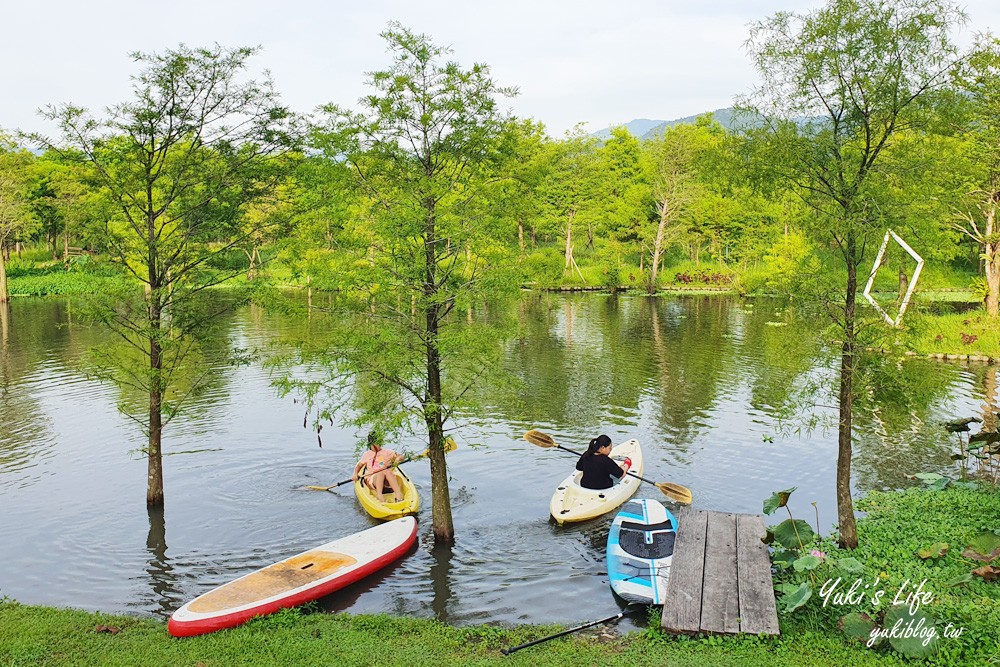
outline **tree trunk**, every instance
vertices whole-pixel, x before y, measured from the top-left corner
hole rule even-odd
[[[1000,313],[1000,242],[993,240],[996,222],[997,201],[995,196],[986,213],[984,236],[984,265],[986,282],[988,287],[985,305],[988,317],[996,319]]]
[[[521,255],[525,250],[524,231],[524,227],[523,220],[519,218],[518,221],[518,243]]]
[[[897,303],[901,305],[906,293],[909,281],[908,277],[904,269],[900,268],[898,272],[898,280]]]
[[[436,277],[437,258],[436,253],[435,203],[432,197],[425,201],[426,214],[424,243],[425,257],[423,293],[425,313],[425,345],[427,384],[427,394],[422,402],[424,420],[428,431],[432,490],[432,527],[436,543],[454,543],[454,528],[450,500],[450,492],[444,446],[442,404],[441,367],[440,351],[438,347],[440,307],[437,302],[438,287]]]
[[[650,278],[648,286],[648,292],[651,296],[657,292],[657,281],[660,256],[662,252],[666,226],[670,216],[670,210],[668,202],[664,202],[658,206],[660,217],[654,242],[653,251],[651,261]]]
[[[2,251],[0,251],[0,304],[7,304],[9,298],[8,283],[5,262]]]
[[[151,324],[153,336],[150,340],[150,365],[151,375],[150,380],[147,494],[147,508],[163,507],[164,503],[164,491],[161,442],[162,436],[162,352],[158,336],[161,325],[159,306],[154,304],[151,308]],[[160,290],[153,290],[153,297],[158,299]]]
[[[840,376],[838,441],[836,493],[838,507],[839,547],[852,550],[857,547],[858,541],[851,490],[853,390],[856,333],[855,329],[857,278],[856,241],[852,234],[846,241],[846,255],[848,274],[845,299],[844,330]]]
[[[985,306],[988,317],[996,319],[1000,313],[1000,243],[988,242],[985,246],[985,277],[988,289],[985,301]]]
[[[575,212],[571,211],[568,214],[566,226],[565,245],[565,270],[569,270],[573,263],[572,229]]]

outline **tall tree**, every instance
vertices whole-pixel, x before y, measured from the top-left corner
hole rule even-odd
[[[0,304],[6,304],[9,298],[6,267],[6,258],[9,251],[9,244],[12,240],[23,238],[34,224],[35,218],[29,206],[29,182],[28,173],[34,159],[31,153],[15,145],[13,141],[0,132]]]
[[[644,168],[644,156],[641,142],[624,127],[616,127],[611,130],[611,135],[599,150],[600,163],[600,200],[603,204],[602,221],[598,230],[615,253],[615,262],[620,262],[621,250],[632,251],[638,249],[643,230],[647,225],[652,212],[650,187],[648,170]]]
[[[965,18],[961,11],[947,0],[830,0],[824,7],[802,14],[780,12],[753,26],[747,47],[764,82],[741,106],[767,121],[758,137],[772,149],[774,171],[791,184],[814,211],[813,234],[826,237],[839,250],[846,278],[839,308],[832,310],[841,345],[838,439],[837,492],[840,545],[854,549],[858,542],[851,494],[852,420],[856,390],[858,270],[870,245],[883,234],[885,175],[883,153],[901,131],[919,128],[937,91],[947,86],[958,56],[948,33]]]
[[[583,134],[579,127],[572,133],[568,133],[564,140],[545,143],[543,160],[546,177],[540,185],[543,215],[560,233],[564,250],[564,274],[575,272],[585,281],[573,255],[577,243],[574,234],[582,226],[589,228],[600,218],[599,171],[596,140]]]
[[[654,295],[658,287],[658,275],[663,255],[670,245],[679,242],[687,235],[697,203],[705,199],[708,194],[700,174],[699,163],[711,149],[722,130],[717,124],[699,123],[694,125],[684,124],[668,128],[665,133],[649,142],[647,146],[647,161],[656,216],[654,225],[647,232],[645,241],[650,253],[650,272],[646,288]]]
[[[1000,316],[1000,195],[1000,38],[985,38],[974,53],[961,77],[964,90],[968,93],[969,123],[965,138],[965,144],[974,172],[972,187],[954,225],[957,230],[969,237],[980,246],[987,287],[987,293],[985,302],[987,314],[992,318]]]
[[[468,69],[446,59],[451,50],[433,44],[430,38],[392,22],[383,35],[393,59],[389,69],[369,74],[372,92],[360,100],[362,110],[356,114],[332,105],[326,108],[329,123],[317,132],[317,144],[331,160],[346,160],[367,197],[344,236],[352,236],[358,260],[344,280],[355,294],[364,294],[370,311],[359,329],[347,334],[330,354],[333,372],[349,371],[357,380],[355,386],[367,388],[359,400],[359,422],[374,422],[384,427],[414,426],[408,419],[415,414],[428,438],[432,480],[433,530],[437,542],[453,542],[454,534],[444,443],[445,427],[482,373],[492,367],[490,352],[500,352],[499,342],[484,335],[484,329],[460,326],[448,317],[455,308],[480,302],[503,287],[497,278],[507,225],[493,225],[477,204],[505,157],[508,123],[496,100],[517,91],[496,85],[486,65],[477,64]]]
[[[163,506],[162,431],[179,407],[170,390],[195,344],[193,334],[221,313],[206,309],[198,293],[230,277],[229,273],[204,270],[209,259],[238,245],[250,232],[239,225],[246,207],[268,195],[279,181],[285,161],[274,159],[287,151],[293,136],[293,117],[279,102],[268,78],[258,81],[244,79],[247,60],[258,51],[253,48],[196,49],[182,46],[161,54],[131,54],[144,69],[133,77],[133,100],[107,108],[107,118],[95,119],[84,109],[70,105],[49,107],[45,115],[59,124],[63,135],[60,143],[35,135],[40,144],[88,164],[114,210],[101,233],[111,256],[146,288],[137,302],[107,303],[96,314],[113,328],[133,354],[103,356],[103,374],[114,381],[148,392],[148,408],[142,418],[134,417],[148,435],[147,506]]]

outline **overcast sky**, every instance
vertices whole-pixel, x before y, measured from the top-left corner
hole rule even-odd
[[[588,133],[638,118],[669,120],[730,106],[735,95],[749,91],[756,77],[743,46],[748,34],[747,25],[781,10],[801,11],[822,4],[817,0],[618,0],[509,0],[493,2],[438,0],[284,0],[43,0],[33,1],[3,0],[0,16],[0,129],[50,132],[52,128],[36,113],[45,104],[71,102],[97,112],[130,96],[129,76],[137,69],[127,54],[132,51],[157,52],[185,43],[190,46],[262,46],[264,51],[250,63],[255,70],[269,69],[286,104],[305,113],[328,101],[351,107],[364,92],[365,72],[384,68],[390,63],[380,34],[392,19],[453,49],[453,58],[465,66],[485,62],[500,85],[518,87],[521,93],[507,104],[515,113],[543,122],[551,134],[558,135],[583,122]],[[972,20],[958,40],[968,42],[974,31],[1000,31],[1000,1],[973,0],[962,3]]]

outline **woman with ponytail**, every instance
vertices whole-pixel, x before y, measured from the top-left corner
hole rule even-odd
[[[587,451],[582,454],[576,465],[576,469],[583,472],[580,483],[582,487],[590,489],[604,489],[612,487],[616,480],[623,477],[631,465],[631,461],[628,457],[620,465],[609,457],[612,447],[612,441],[608,436],[603,434],[591,440]]]

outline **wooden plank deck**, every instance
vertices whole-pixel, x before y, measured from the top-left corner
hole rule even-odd
[[[689,509],[678,514],[678,532],[662,616],[662,627],[671,633],[757,634],[778,635],[779,629],[767,547],[760,541],[765,532],[763,518],[758,515],[735,514]]]

